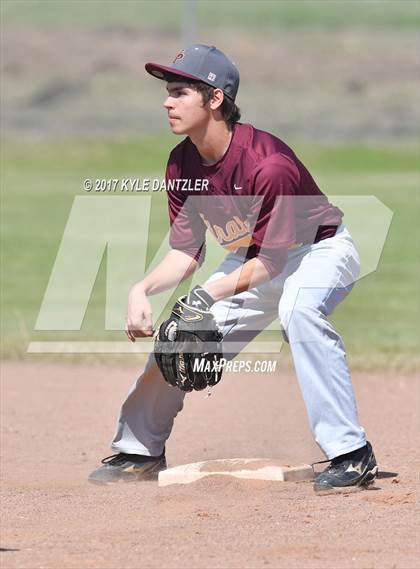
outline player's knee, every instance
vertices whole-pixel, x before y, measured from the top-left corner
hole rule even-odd
[[[297,340],[301,340],[308,336],[312,327],[315,325],[317,320],[321,315],[320,311],[316,308],[305,304],[297,304],[293,306],[280,304],[279,311],[279,315],[280,321],[284,334],[289,341]]]
[[[280,303],[279,310],[279,316],[282,327],[287,332],[293,317],[294,320],[299,320],[304,317],[304,316],[307,311],[307,307],[300,305],[294,304],[296,305],[286,304]]]

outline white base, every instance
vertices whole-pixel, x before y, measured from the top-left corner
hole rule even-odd
[[[173,484],[187,484],[198,480],[207,476],[218,475],[225,475],[245,479],[277,481],[295,481],[310,480],[314,478],[314,473],[311,465],[302,465],[292,466],[282,464],[280,460],[276,459],[238,459],[223,459],[211,460],[183,465],[175,467],[169,468],[159,473],[158,482],[159,486],[165,486]]]

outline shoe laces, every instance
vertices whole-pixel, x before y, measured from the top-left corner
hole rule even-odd
[[[336,473],[345,472],[348,468],[349,465],[352,461],[348,459],[343,459],[339,457],[338,457],[334,459],[333,459],[330,464],[325,470],[330,473]]]
[[[165,453],[165,449],[161,455],[157,457],[152,457],[141,455],[130,454],[124,453],[120,453],[108,456],[101,460],[101,463],[110,465],[114,466],[118,466],[123,464],[128,461],[134,463],[138,463],[140,464],[146,461],[157,460],[161,459]]]
[[[344,460],[340,457],[337,457],[331,460],[318,461],[311,464],[312,468],[315,473],[314,466],[318,464],[324,464],[329,463],[327,467],[325,468],[323,472],[336,473],[347,470],[349,460]]]
[[[345,472],[348,468],[352,464],[362,460],[363,452],[365,452],[365,447],[361,447],[363,448],[341,455],[330,460],[316,462],[311,465],[313,469],[315,464],[331,463],[325,468],[324,472],[332,473],[336,473]]]
[[[101,460],[101,463],[106,464],[115,465],[119,465],[126,461],[128,459],[127,458],[126,454],[122,453],[118,453],[118,454],[111,455]]]

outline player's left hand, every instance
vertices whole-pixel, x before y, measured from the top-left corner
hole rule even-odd
[[[219,330],[210,308],[214,301],[208,293],[200,287],[196,287],[187,295],[179,298],[173,307],[171,317],[160,326],[155,342],[155,358],[158,366],[165,380],[171,385],[185,391],[200,390],[216,385],[222,377],[222,334]]]

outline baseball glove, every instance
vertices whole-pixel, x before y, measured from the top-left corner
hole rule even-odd
[[[155,358],[158,366],[165,380],[171,385],[187,392],[195,390],[199,391],[217,384],[222,376],[222,334],[219,330],[210,309],[214,301],[212,297],[200,287],[196,286],[188,295],[179,298],[172,309],[171,317],[161,324],[155,338]]]

